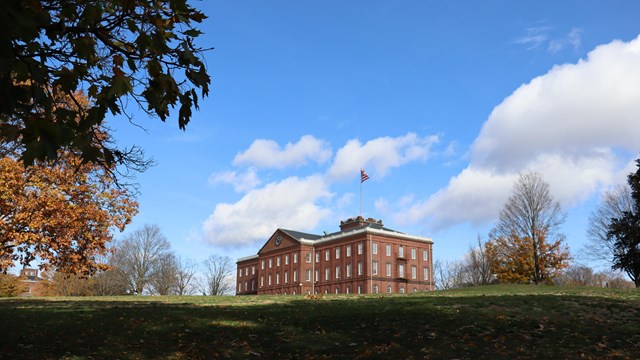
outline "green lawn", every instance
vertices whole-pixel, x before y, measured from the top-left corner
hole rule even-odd
[[[335,295],[319,300],[306,299],[302,296],[54,298],[0,299],[0,358],[150,359],[163,358],[207,359],[212,358],[312,359],[338,358],[389,359],[501,359],[525,358],[548,359],[636,359],[640,357],[640,291],[585,288],[568,288],[529,286],[490,286],[425,294],[361,296]]]

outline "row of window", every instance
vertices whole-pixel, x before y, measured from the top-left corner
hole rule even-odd
[[[356,294],[363,294],[363,286],[359,284],[356,288]],[[393,287],[391,284],[387,284],[386,291],[388,293],[393,293]],[[379,286],[376,284],[374,284],[372,290],[375,294],[379,293]],[[351,286],[348,284],[345,288],[345,293],[350,295],[351,291]],[[399,293],[405,293],[406,291],[404,286],[400,286],[398,290]],[[248,282],[244,281],[244,292],[248,291]],[[238,292],[242,292],[242,284],[240,281],[238,284]],[[339,294],[341,290],[340,291],[340,287],[335,287],[335,294]],[[414,293],[418,292],[418,288],[413,286],[412,291]],[[326,288],[324,290],[324,294],[328,294],[330,289]],[[254,283],[252,280],[251,286],[251,290],[254,291]],[[297,290],[293,289],[291,294],[295,295]],[[311,291],[307,289],[307,294],[311,294]],[[319,294],[319,291],[315,289],[315,294]],[[283,295],[287,295],[287,291],[284,291]],[[277,292],[276,295],[280,295]]]

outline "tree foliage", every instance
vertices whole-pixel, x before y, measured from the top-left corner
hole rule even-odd
[[[492,271],[496,274],[498,281],[510,283],[523,283],[550,284],[554,278],[560,274],[562,269],[568,266],[570,255],[569,250],[560,239],[553,242],[547,242],[546,235],[542,232],[536,234],[535,240],[529,236],[521,237],[514,232],[510,237],[499,237],[486,244],[486,250]],[[536,249],[536,257],[533,256],[533,249]]]
[[[55,164],[51,162],[38,162],[26,169],[16,157],[6,156],[0,159],[0,271],[6,271],[15,261],[27,267],[33,260],[40,260],[42,269],[53,267],[67,273],[89,274],[106,267],[97,260],[107,252],[107,245],[112,240],[112,229],[123,230],[137,212],[137,203],[127,190],[116,186],[111,177],[106,174],[103,168],[90,163],[83,163],[81,158],[68,151],[61,151]]]
[[[201,56],[203,49],[195,45],[194,40],[202,33],[194,27],[207,17],[183,0],[25,0],[21,1],[2,1],[0,11],[0,139],[19,143],[22,160],[29,166],[37,160],[57,159],[60,149],[71,149],[78,154],[83,162],[91,161],[109,166],[113,164],[139,165],[129,157],[129,149],[119,149],[100,136],[99,130],[104,128],[103,121],[108,114],[116,115],[125,112],[125,100],[132,100],[144,111],[165,121],[170,115],[170,110],[177,108],[179,127],[184,130],[191,118],[193,108],[198,108],[199,97],[208,96],[210,79]],[[62,98],[78,104],[77,93],[83,89],[91,106],[59,106]]]
[[[623,271],[628,274],[637,287],[640,287],[640,158],[635,161],[638,167],[635,173],[630,173],[627,178],[627,181],[631,190],[631,195],[633,202],[631,209],[626,211],[622,212],[621,216],[611,218],[608,228],[608,238],[613,241],[614,258],[613,261],[613,269],[618,269]]]
[[[536,284],[547,282],[556,272],[558,266],[563,267],[569,257],[567,248],[562,243],[565,237],[559,231],[566,218],[566,214],[562,210],[558,202],[554,201],[550,193],[550,185],[537,173],[521,173],[515,184],[512,193],[501,212],[497,223],[490,233],[490,241],[487,245],[493,265],[493,269],[501,280],[509,279],[516,282],[532,282]]]

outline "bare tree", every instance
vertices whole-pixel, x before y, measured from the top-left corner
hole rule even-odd
[[[613,218],[621,218],[625,212],[633,212],[634,202],[629,187],[625,185],[619,185],[604,193],[602,197],[599,206],[590,214],[588,229],[587,233],[589,242],[583,249],[583,253],[588,260],[603,262],[610,266],[614,262],[615,239],[608,236],[609,226]]]
[[[176,293],[178,278],[178,266],[176,256],[172,253],[168,253],[158,259],[155,265],[149,281],[150,291],[155,294],[162,295],[168,295]]]
[[[444,290],[463,287],[465,286],[465,279],[464,266],[461,261],[442,261],[438,259],[434,264],[434,285],[437,290]]]
[[[471,245],[469,251],[465,256],[463,264],[463,269],[465,276],[465,282],[472,286],[481,285],[487,285],[493,283],[495,280],[495,275],[492,270],[490,264],[490,260],[483,240],[481,235],[478,235],[476,245]]]
[[[547,280],[548,273],[542,258],[541,246],[545,240],[551,243],[563,242],[564,236],[559,229],[566,219],[566,213],[562,211],[559,203],[552,198],[549,185],[539,173],[529,172],[521,173],[514,186],[512,194],[501,211],[497,223],[490,233],[490,240],[515,238],[530,239],[531,247],[529,252],[533,265],[533,270],[530,281],[538,284]]]
[[[228,294],[231,290],[233,281],[232,276],[234,269],[232,259],[226,256],[210,255],[203,263],[203,277],[200,284],[200,289],[203,293],[211,296]]]
[[[141,295],[144,290],[149,288],[151,279],[153,278],[154,273],[159,267],[163,259],[170,254],[170,244],[157,225],[149,225],[147,224],[126,237],[117,247],[114,254],[113,265],[126,277],[127,283],[131,293]]]
[[[190,259],[181,258],[177,258],[176,265],[177,265],[176,294],[182,296],[191,294],[193,290],[193,283],[197,269],[197,264]]]

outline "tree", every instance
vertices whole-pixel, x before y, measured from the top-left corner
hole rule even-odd
[[[202,97],[208,96],[210,80],[202,58],[203,49],[193,42],[202,33],[194,27],[207,17],[186,3],[187,0],[160,0],[156,1],[134,0],[31,0],[27,1],[3,1],[0,11],[0,139],[21,144],[20,151],[24,165],[33,165],[35,160],[57,159],[60,149],[71,149],[78,154],[83,162],[90,161],[110,168],[114,164],[132,165],[135,169],[138,164],[130,157],[132,149],[119,149],[100,135],[98,129],[104,129],[103,122],[107,115],[125,114],[131,120],[124,105],[126,100],[133,100],[143,111],[164,121],[170,116],[170,109],[178,108],[178,126],[184,130],[191,118],[193,108],[198,108],[198,88]],[[77,91],[84,89],[91,108],[60,106],[61,99],[68,99],[77,104]]]
[[[613,241],[614,260],[613,261],[613,269],[623,270],[631,279],[637,288],[640,287],[640,158],[635,161],[638,167],[635,173],[630,173],[626,179],[631,190],[631,197],[633,201],[631,209],[622,212],[621,216],[611,218],[608,228],[607,238]]]
[[[193,289],[192,288],[194,277],[197,270],[197,264],[189,259],[177,258],[176,265],[177,265],[177,269],[176,294],[180,296],[191,294]]]
[[[12,156],[0,157],[0,271],[5,271],[16,261],[26,267],[37,258],[41,263],[41,270],[53,267],[65,273],[91,274],[106,267],[98,261],[107,251],[107,245],[112,239],[112,230],[117,229],[122,231],[136,213],[138,205],[129,191],[116,186],[112,178],[106,174],[103,168],[91,163],[83,163],[82,159],[69,151],[61,151],[56,162],[38,162],[27,168],[16,158]]]
[[[514,233],[509,237],[499,237],[486,244],[486,250],[492,271],[496,274],[498,281],[513,283],[531,283],[539,284],[543,283],[550,284],[554,278],[561,274],[561,270],[567,266],[570,258],[569,250],[560,239],[553,242],[548,242],[544,233],[538,233],[534,241],[530,236],[520,237]],[[534,258],[532,254],[534,248],[537,254]]]
[[[204,271],[203,278],[201,281],[200,287],[203,293],[212,296],[228,294],[231,289],[232,285],[233,264],[232,259],[226,256],[210,255],[203,263]]]
[[[467,283],[474,286],[479,285],[487,285],[492,284],[495,280],[495,273],[492,271],[490,258],[486,248],[485,243],[480,235],[477,236],[477,246],[470,246],[469,252],[465,256],[463,264],[463,270],[466,284]]]
[[[150,280],[150,289],[152,293],[160,295],[167,295],[176,293],[178,278],[178,266],[176,257],[173,253],[169,253],[159,259],[156,265]]]
[[[152,225],[146,224],[142,228],[135,231],[126,237],[117,245],[115,250],[112,264],[127,285],[130,293],[140,295],[146,290],[149,290],[150,282],[161,266],[164,259],[171,254],[170,249],[170,244],[157,225]]]
[[[512,193],[500,213],[498,221],[490,233],[490,241],[486,246],[492,260],[492,267],[498,276],[499,280],[509,280],[519,282],[531,282],[537,284],[549,282],[559,269],[567,266],[569,255],[567,247],[563,245],[564,235],[559,232],[560,227],[566,219],[566,214],[561,209],[559,203],[553,200],[548,183],[544,181],[539,173],[521,173],[515,184]]]
[[[584,252],[588,259],[612,264],[614,260],[615,248],[614,239],[608,236],[611,219],[623,217],[624,213],[633,211],[634,201],[631,195],[631,191],[628,186],[619,185],[604,193],[598,206],[591,214],[589,220],[588,234],[589,242],[584,248]]]

